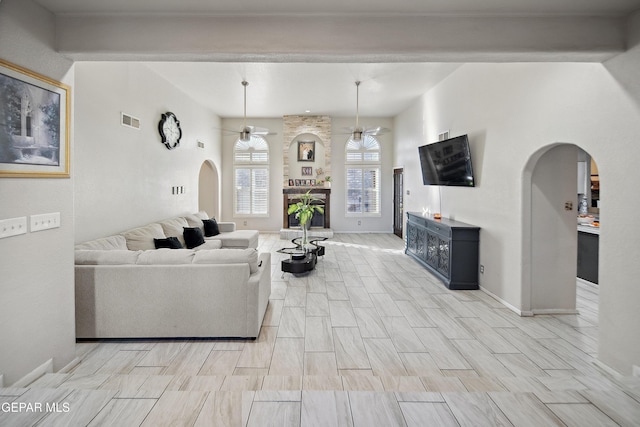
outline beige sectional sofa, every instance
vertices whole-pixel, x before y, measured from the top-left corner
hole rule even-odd
[[[207,240],[204,244],[192,249],[155,249],[154,238],[181,237],[182,227],[199,227],[208,216],[203,212],[193,215],[174,218],[77,245],[75,253],[76,335],[78,339],[117,338],[233,337],[254,338],[258,336],[271,291],[271,276],[270,254],[257,252],[258,231],[235,229],[235,223],[218,223],[221,233]]]

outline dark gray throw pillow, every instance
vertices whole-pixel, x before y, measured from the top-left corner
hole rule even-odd
[[[169,238],[157,239],[159,238],[154,238],[154,242],[156,249],[164,248],[175,249],[182,249],[183,247],[178,238],[176,237],[167,237]]]
[[[192,249],[205,243],[204,237],[202,231],[199,227],[184,227],[184,230],[183,234],[187,249]]]
[[[215,236],[219,234],[220,234],[219,227],[215,218],[210,218],[212,219],[206,219],[202,220],[202,221],[204,225],[204,235],[207,237]]]

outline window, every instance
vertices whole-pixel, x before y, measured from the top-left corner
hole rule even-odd
[[[268,216],[269,187],[269,152],[267,142],[260,136],[251,135],[248,141],[238,140],[234,147],[234,216]]]
[[[374,136],[364,135],[359,141],[349,139],[346,146],[346,204],[348,216],[380,216],[380,179],[381,161],[380,144]]]

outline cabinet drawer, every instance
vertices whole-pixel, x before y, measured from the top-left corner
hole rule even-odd
[[[433,221],[428,221],[427,226],[428,230],[439,235],[449,237],[451,236],[451,228],[441,224]]]
[[[424,218],[416,216],[410,215],[409,217],[409,221],[411,224],[423,227],[427,227],[427,222]]]

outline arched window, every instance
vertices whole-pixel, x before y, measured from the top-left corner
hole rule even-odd
[[[368,135],[363,135],[359,141],[352,138],[347,141],[345,154],[346,176],[345,184],[346,188],[346,215],[351,216],[380,216],[380,191],[381,155],[380,144],[375,137]]]
[[[265,139],[252,134],[248,141],[238,139],[234,147],[234,216],[268,216],[269,188],[269,148]]]

